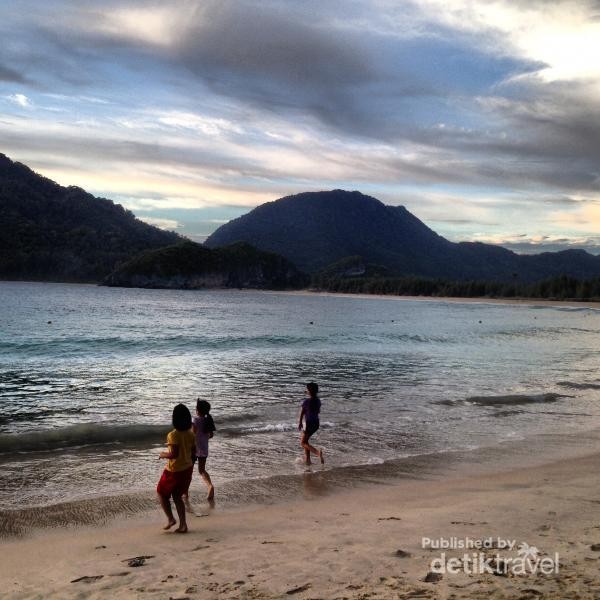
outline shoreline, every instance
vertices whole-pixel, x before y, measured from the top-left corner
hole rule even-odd
[[[502,305],[535,306],[585,308],[600,309],[600,301],[558,300],[527,298],[501,298],[479,297],[456,297],[434,296],[412,296],[385,294],[346,293],[342,292],[329,292],[306,289],[302,290],[277,291],[271,290],[261,290],[265,293],[298,296],[310,296],[388,300],[394,300],[418,302],[436,302],[454,304],[495,304]]]
[[[310,501],[373,488],[380,485],[395,486],[425,480],[445,484],[458,479],[474,476],[488,476],[505,471],[507,460],[526,468],[535,468],[546,463],[600,453],[600,428],[593,427],[579,432],[541,433],[522,438],[497,440],[487,445],[410,454],[376,462],[349,464],[326,464],[324,468],[317,464],[301,472],[272,474],[267,476],[216,481],[219,494],[216,512],[225,514],[245,509],[250,505],[256,508],[283,505],[299,498]],[[112,527],[118,519],[131,518],[150,510],[155,506],[154,485],[144,489],[132,490],[127,492],[66,498],[55,503],[0,509],[0,540],[7,541],[50,533],[57,527]],[[191,503],[202,504],[204,488],[196,474],[190,490]]]
[[[227,291],[238,292],[254,292],[279,295],[335,297],[346,298],[398,300],[430,302],[441,302],[455,304],[490,304],[536,306],[536,305],[547,306],[600,309],[600,301],[584,300],[558,300],[538,298],[507,298],[473,297],[433,296],[415,296],[405,295],[332,292],[313,290],[308,288],[300,290],[275,290],[255,288],[199,288],[195,289],[179,288],[161,288],[125,287],[113,286],[113,289],[135,289],[171,291],[204,292],[216,291],[221,292]],[[0,280],[0,283],[8,283],[66,285],[96,287],[107,287],[94,282],[67,282],[20,280]]]
[[[189,598],[352,598],[463,598],[595,598],[600,591],[599,554],[591,546],[600,542],[598,461],[600,452],[555,461],[532,467],[513,467],[497,473],[467,475],[445,480],[408,480],[267,506],[252,506],[233,511],[212,511],[198,505],[197,516],[189,518],[190,533],[183,535],[163,532],[159,508],[103,527],[82,527],[39,532],[27,538],[6,541],[0,586],[14,598],[97,598],[110,597]],[[535,574],[500,576],[492,574],[445,573],[436,584],[422,581],[443,550],[423,545],[423,538],[453,540],[506,539],[536,547],[542,557],[559,555],[559,572],[551,575]],[[445,549],[446,558],[462,558],[465,550]],[[127,566],[128,558],[146,556],[141,567]]]

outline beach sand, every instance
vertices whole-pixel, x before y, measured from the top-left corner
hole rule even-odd
[[[212,511],[199,503],[190,519],[190,533],[183,535],[161,531],[164,518],[158,507],[153,511],[100,526],[38,531],[21,538],[3,540],[0,573],[0,596],[15,598],[299,598],[600,598],[600,552],[591,548],[600,542],[600,453],[534,467],[505,469],[495,474],[456,477],[446,480],[405,480],[268,506]],[[537,547],[540,556],[559,554],[559,573],[548,575],[444,574],[438,583],[424,582],[432,561],[444,550],[422,548],[422,537],[469,540],[507,539]],[[129,558],[146,557],[142,566],[128,566]],[[462,556],[466,550],[445,550],[447,557]]]
[[[585,308],[600,309],[600,301],[560,300],[536,298],[508,298],[472,297],[426,296],[417,296],[385,294],[344,293],[340,292],[326,292],[315,290],[301,290],[297,291],[266,291],[262,293],[310,296],[317,296],[347,298],[388,300],[431,302],[442,302],[456,304],[491,304],[558,307],[573,308]]]

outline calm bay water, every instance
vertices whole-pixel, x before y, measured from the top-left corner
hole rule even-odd
[[[179,291],[120,289],[75,285],[0,282],[0,509],[13,509],[109,495],[152,491],[164,464],[156,459],[169,428],[172,405],[184,401],[192,410],[197,396],[210,400],[217,429],[208,465],[217,485],[302,473],[296,423],[306,381],[319,381],[323,403],[322,427],[314,442],[326,449],[327,469],[341,469],[353,465],[375,465],[404,457],[456,450],[471,450],[539,435],[591,430],[600,426],[600,312],[594,309],[486,304],[230,291]]]

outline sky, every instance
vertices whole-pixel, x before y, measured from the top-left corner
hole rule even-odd
[[[21,0],[0,3],[0,152],[63,185],[75,185],[124,205],[145,221],[200,241],[222,224],[264,202],[299,192],[336,189],[358,190],[391,205],[402,205],[447,239],[497,243],[521,253],[580,248],[600,255],[600,1],[354,0],[102,0]]]

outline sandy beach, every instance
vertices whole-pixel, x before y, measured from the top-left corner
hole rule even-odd
[[[354,293],[326,292],[314,290],[300,290],[302,291],[268,292],[264,293],[271,293],[295,295],[300,295],[348,298],[373,299],[378,299],[402,301],[437,302],[444,302],[458,304],[464,303],[469,304],[499,304],[510,305],[562,307],[600,309],[600,301],[559,300],[530,298],[502,298],[480,297],[456,297],[434,296],[416,296],[385,294],[366,294]]]
[[[493,474],[455,477],[447,480],[409,480],[267,506],[213,511],[198,503],[188,535],[161,532],[162,516],[159,509],[101,526],[38,531],[21,538],[4,541],[0,585],[6,598],[285,598],[600,598],[600,545],[600,490],[599,453],[532,467],[502,470]],[[464,572],[462,565],[456,573],[443,573],[437,582],[424,581],[437,557],[437,566],[444,551],[447,559],[481,552],[477,549],[443,549],[431,547],[439,538],[455,546],[460,543],[500,546],[507,540],[514,545],[512,551],[483,547],[483,556],[517,557],[516,548],[524,542],[535,547],[534,559],[559,557],[557,570],[549,574],[537,572],[498,574]]]

